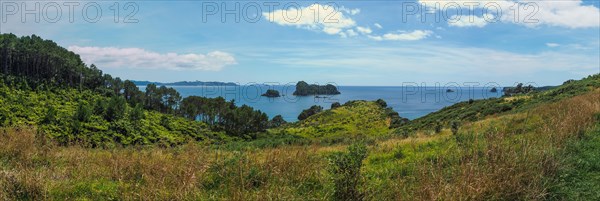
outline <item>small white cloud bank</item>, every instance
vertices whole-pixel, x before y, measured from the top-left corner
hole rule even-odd
[[[593,5],[585,5],[582,0],[544,1],[499,0],[418,0],[418,2],[429,10],[442,12],[447,12],[447,10],[457,10],[463,13],[483,9],[498,16],[499,19],[493,19],[493,21],[499,21],[505,23],[512,23],[522,25],[529,27],[536,27],[542,25],[572,28],[595,28],[600,27],[600,9]],[[469,26],[459,26],[465,23],[459,22],[457,27],[471,27]],[[476,25],[480,26],[485,25],[480,21]]]
[[[332,5],[313,4],[307,7],[291,7],[286,10],[275,10],[272,12],[264,12],[263,15],[269,22],[284,26],[294,26],[300,28],[324,32],[324,33],[332,35],[339,35],[343,37],[347,36],[346,30],[351,29],[356,26],[356,22],[348,16],[357,14],[361,11],[357,9],[337,8]]]
[[[549,47],[556,47],[560,46],[560,44],[554,43],[546,43],[546,46]]]
[[[343,7],[336,7],[332,5],[313,4],[306,7],[292,7],[285,9],[275,10],[271,12],[265,12],[261,14],[270,22],[283,26],[293,26],[302,29],[306,29],[325,33],[331,35],[338,35],[343,38],[347,38],[359,36],[365,36],[368,38],[379,41],[387,40],[390,41],[412,41],[424,39],[430,36],[433,32],[426,30],[416,30],[412,32],[406,32],[400,31],[378,35],[368,26],[359,26],[350,16],[356,15],[360,13],[360,9],[351,9]],[[380,30],[384,27],[378,23],[374,23],[373,26]]]
[[[373,32],[372,31],[369,27],[363,27],[360,26],[356,27],[356,28],[359,33],[365,34],[369,34]]]
[[[156,69],[181,70],[193,70],[216,71],[222,70],[225,66],[237,64],[235,58],[229,53],[219,51],[215,51],[204,54],[185,54],[169,53],[163,54],[146,50],[139,48],[96,47],[91,47],[69,46],[68,50],[72,51],[80,55],[83,61],[88,64],[95,64],[101,67],[112,68]]]
[[[351,15],[354,15],[359,14],[361,10],[357,8],[353,9],[349,9],[342,6],[339,10],[347,13]]]
[[[424,39],[432,35],[433,33],[432,31],[426,30],[414,30],[416,31],[408,32],[400,31],[393,33],[388,33],[381,36],[377,36],[369,35],[368,37],[374,40],[381,41],[414,41]]]

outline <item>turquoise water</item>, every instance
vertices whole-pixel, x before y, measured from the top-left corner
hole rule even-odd
[[[286,121],[297,121],[297,117],[303,110],[308,108],[313,105],[319,105],[328,109],[332,103],[337,102],[344,103],[350,100],[372,100],[383,99],[396,111],[403,117],[413,119],[420,117],[458,102],[465,101],[472,99],[482,99],[502,96],[500,89],[495,93],[489,92],[490,88],[486,87],[417,87],[413,86],[401,87],[357,86],[339,86],[340,95],[324,96],[326,98],[318,98],[315,96],[307,96],[301,97],[292,95],[296,86],[284,86],[246,85],[244,86],[170,86],[178,90],[183,97],[194,95],[214,98],[215,97],[221,96],[228,100],[235,99],[238,106],[239,105],[245,104],[265,112],[271,118],[276,115],[282,115]],[[268,89],[278,89],[283,96],[278,98],[270,98],[259,96]],[[451,89],[455,92],[446,92],[447,89]],[[139,88],[144,91],[144,87]]]

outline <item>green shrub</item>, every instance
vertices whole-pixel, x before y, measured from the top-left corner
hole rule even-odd
[[[312,106],[308,109],[302,111],[300,115],[298,116],[298,120],[302,121],[303,120],[307,119],[307,118],[320,112],[323,110],[323,107],[317,105],[313,105],[315,106]]]
[[[364,195],[358,187],[361,185],[362,179],[360,170],[364,159],[367,157],[367,147],[362,143],[354,143],[348,147],[348,153],[337,152],[330,156],[329,161],[329,171],[332,175],[334,186],[334,200],[363,200]]]
[[[167,115],[162,115],[160,119],[160,125],[169,130],[172,130],[170,122],[171,122],[171,118]]]
[[[108,106],[107,104],[107,100],[106,100],[103,98],[98,98],[95,103],[94,106],[94,113],[95,115],[104,116]]]
[[[121,119],[124,115],[126,110],[126,101],[123,97],[119,96],[113,96],[110,100],[106,111],[105,118],[108,121],[113,121]]]
[[[436,134],[440,133],[443,127],[442,124],[443,123],[437,122],[434,128]]]
[[[90,119],[92,115],[92,110],[91,106],[88,105],[87,102],[83,101],[79,103],[74,117],[75,119],[76,120],[80,122],[89,122]]]
[[[144,110],[142,105],[141,104],[137,104],[131,112],[130,111],[129,117],[131,121],[135,123],[140,123],[138,122],[145,118]]]
[[[56,109],[52,106],[50,106],[47,111],[42,121],[43,124],[52,124],[56,122],[57,117],[57,113]]]
[[[383,108],[387,108],[387,104],[383,99],[379,99],[375,101],[379,106]]]
[[[453,135],[457,135],[459,130],[460,125],[459,122],[455,121],[454,120],[451,124],[451,130]]]
[[[272,118],[272,119],[269,123],[269,127],[274,128],[279,127],[287,123],[287,121],[285,121],[281,115],[276,115],[276,116]]]

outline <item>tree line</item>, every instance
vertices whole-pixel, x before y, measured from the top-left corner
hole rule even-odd
[[[35,87],[46,84],[74,87],[83,87],[93,89],[98,87],[104,84],[102,71],[98,69],[95,65],[86,66],[78,55],[62,47],[58,46],[55,42],[48,40],[44,40],[37,35],[18,37],[13,34],[0,34],[0,58],[1,72],[6,75],[12,75],[27,78],[29,84]]]
[[[521,94],[525,94],[536,91],[535,90],[535,87],[531,85],[524,86],[524,84],[522,83],[518,83],[516,87],[506,87],[503,89],[504,93],[504,96],[511,96]]]
[[[281,125],[280,118],[276,119],[277,123],[271,123],[266,114],[247,105],[237,107],[234,100],[228,101],[220,97],[216,98],[208,98],[193,96],[182,98],[181,94],[171,87],[161,86],[151,83],[146,86],[145,91],[141,91],[134,82],[105,74],[93,64],[88,66],[81,60],[80,56],[60,46],[50,40],[44,40],[37,35],[18,37],[13,34],[0,34],[0,71],[5,84],[17,83],[26,85],[26,88],[37,89],[57,87],[62,88],[78,88],[82,90],[89,90],[107,97],[92,104],[82,104],[77,108],[75,120],[88,121],[89,114],[95,111],[109,122],[124,118],[126,105],[134,109],[133,113],[137,114],[132,119],[143,119],[143,109],[157,111],[161,113],[184,117],[190,120],[204,122],[216,131],[224,131],[231,136],[246,137],[250,134],[263,131],[271,125]],[[52,115],[49,115],[48,119],[52,119]]]

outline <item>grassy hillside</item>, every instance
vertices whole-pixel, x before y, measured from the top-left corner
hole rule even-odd
[[[573,140],[568,143],[561,156],[565,159],[564,164],[559,168],[554,181],[556,184],[550,190],[552,200],[600,200],[600,175],[600,124],[597,124],[595,129],[587,132],[578,140]],[[597,123],[600,123],[600,115],[596,115]]]
[[[35,35],[19,37],[12,34],[0,34],[0,61],[3,65],[0,74],[0,127],[9,128],[33,127],[40,133],[61,145],[76,145],[88,147],[139,146],[157,145],[164,146],[175,146],[190,142],[199,142],[203,144],[222,144],[227,143],[229,147],[256,145],[260,147],[278,144],[278,142],[299,144],[324,140],[335,142],[349,137],[374,136],[384,136],[388,134],[390,125],[400,118],[390,109],[378,103],[360,101],[350,102],[340,108],[323,112],[301,122],[288,125],[281,129],[275,128],[264,113],[247,106],[238,107],[232,102],[219,98],[188,97],[182,98],[178,92],[171,88],[149,85],[143,93],[132,81],[113,77],[100,71],[96,66],[83,63],[79,55],[69,51],[50,40],[45,40]],[[249,143],[239,143],[244,140],[254,140]],[[271,131],[263,132],[270,127]]]
[[[0,83],[0,127],[37,127],[38,131],[46,135],[62,145],[75,144],[86,146],[144,145],[157,144],[168,146],[186,143],[190,141],[202,141],[207,143],[228,141],[229,137],[223,133],[213,132],[204,123],[192,121],[179,117],[154,111],[143,111],[143,118],[136,120],[131,119],[134,108],[125,105],[124,117],[115,121],[109,121],[104,118],[106,109],[96,107],[101,105],[97,102],[109,102],[108,98],[88,90],[54,88],[50,90],[22,90],[16,87],[10,87]],[[77,119],[78,112],[87,113],[85,120],[81,121]],[[87,109],[81,109],[80,106],[87,106]]]
[[[374,102],[364,101],[354,101],[343,105],[337,108],[321,112],[306,119],[282,128],[272,130],[273,133],[282,133],[299,136],[307,138],[327,138],[331,139],[343,137],[372,136],[379,136],[389,134],[389,119],[385,111],[381,106]]]
[[[242,150],[231,150],[218,146],[209,147],[198,144],[187,144],[174,148],[126,148],[92,149],[75,146],[59,146],[30,129],[5,129],[1,131],[0,140],[5,144],[0,149],[0,199],[46,199],[53,200],[76,199],[104,200],[113,199],[256,200],[276,199],[293,200],[333,200],[347,198],[362,198],[366,200],[558,200],[571,199],[594,200],[597,186],[597,144],[600,110],[600,89],[590,89],[580,95],[562,98],[555,102],[542,102],[522,109],[490,116],[473,121],[464,121],[455,133],[446,128],[436,135],[430,135],[429,129],[417,130],[412,137],[378,138],[368,142],[365,150],[357,146],[348,146],[344,144],[324,145],[319,144],[278,146],[274,148],[257,148]],[[353,106],[342,107],[310,117],[303,122],[280,129],[298,130],[315,140],[319,128],[340,127],[332,130],[332,136],[356,134],[351,132],[384,130],[386,121],[372,102],[358,102]],[[342,127],[342,123],[328,124],[339,119],[355,123],[367,121],[379,126],[371,127],[367,125]],[[354,111],[376,120],[362,119]]]
[[[228,101],[221,97],[211,98],[192,96],[184,98],[173,88],[149,84],[143,92],[131,81],[105,74],[94,65],[85,64],[78,55],[58,45],[50,40],[45,40],[36,35],[18,37],[13,34],[0,34],[0,127],[23,127],[34,126],[39,132],[62,145],[75,145],[91,147],[136,146],[156,145],[165,146],[174,146],[193,141],[205,144],[220,144],[234,140],[254,139],[258,133],[264,132],[271,124],[266,114],[246,105],[238,106],[232,101]]]
[[[400,133],[410,131],[427,129],[432,131],[437,124],[447,128],[451,127],[451,122],[470,122],[483,119],[492,116],[497,116],[502,114],[506,114],[522,112],[533,108],[543,104],[551,103],[586,93],[600,87],[600,74],[596,74],[577,81],[571,80],[558,87],[553,87],[546,90],[535,91],[530,93],[498,98],[494,98],[481,100],[466,101],[449,106],[420,118],[414,120],[409,124],[403,126],[395,132]]]

